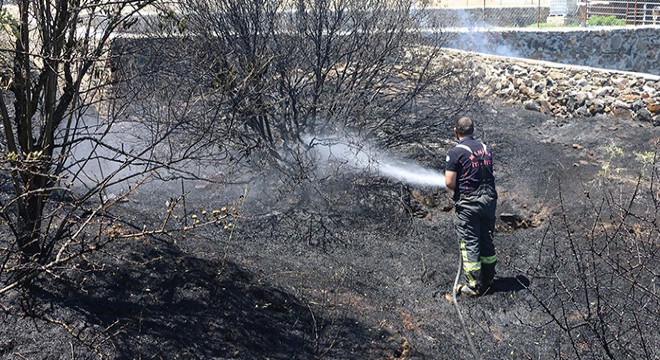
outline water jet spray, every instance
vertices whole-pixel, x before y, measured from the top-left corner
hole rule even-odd
[[[415,162],[394,157],[383,150],[366,144],[362,141],[352,141],[345,137],[333,136],[323,138],[307,136],[304,140],[312,146],[321,163],[335,163],[355,171],[365,171],[373,175],[384,177],[411,185],[446,189],[445,177],[441,172],[427,168]]]

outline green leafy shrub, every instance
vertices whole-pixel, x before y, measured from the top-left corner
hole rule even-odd
[[[589,17],[588,24],[590,26],[625,26],[627,22],[623,19],[620,19],[613,15],[608,16],[598,15],[593,15]]]

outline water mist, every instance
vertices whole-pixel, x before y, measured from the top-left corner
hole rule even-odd
[[[361,141],[357,141],[342,137],[334,136],[321,138],[308,136],[305,141],[312,145],[321,163],[333,163],[355,172],[364,171],[375,176],[381,176],[415,186],[430,187],[445,189],[445,177],[441,172],[427,168],[410,160],[397,158],[380,149],[365,144]]]

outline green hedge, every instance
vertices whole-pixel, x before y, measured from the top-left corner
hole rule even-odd
[[[588,20],[588,26],[625,26],[627,22],[623,19],[620,19],[612,15],[608,16],[596,15],[591,15]]]

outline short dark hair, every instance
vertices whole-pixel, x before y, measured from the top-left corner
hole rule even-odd
[[[455,129],[458,134],[463,135],[472,135],[474,131],[474,125],[473,120],[466,116],[462,116],[464,117],[460,117],[456,123]]]

